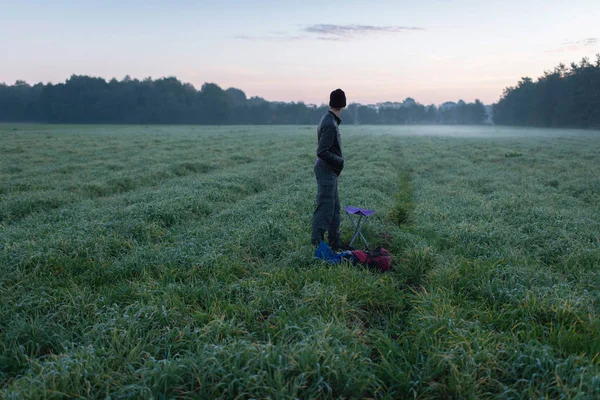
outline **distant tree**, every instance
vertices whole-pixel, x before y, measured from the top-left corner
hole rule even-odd
[[[588,58],[583,58],[579,64],[573,63],[568,67],[561,63],[552,71],[547,71],[534,82],[531,78],[522,78],[515,87],[509,87],[505,89],[501,98],[497,103],[493,105],[494,123],[509,125],[560,127],[600,127],[600,53],[593,64]]]
[[[231,105],[235,107],[240,107],[245,105],[247,101],[246,95],[242,90],[234,88],[229,88],[225,91],[227,95]]]
[[[35,109],[33,103],[37,93],[29,84],[21,80],[17,80],[14,85],[10,86],[4,84],[0,84],[0,121],[28,121],[30,115],[35,115]]]
[[[436,106],[432,104],[426,107],[424,122],[425,121],[426,123],[433,124],[438,123],[439,119],[438,118],[438,110]]]
[[[451,102],[445,102],[440,106],[439,111],[439,119],[440,123],[445,124],[457,124],[458,119],[456,113],[457,107],[457,103]]]
[[[357,122],[360,124],[374,124],[378,123],[378,118],[377,111],[374,107],[368,106],[364,106],[360,105],[357,110]]]
[[[227,123],[227,120],[230,115],[230,107],[227,94],[216,84],[212,83],[206,83],[202,86],[200,94],[200,105],[201,103],[200,112],[201,120],[208,124],[223,124]]]
[[[411,97],[407,97],[402,103],[403,106],[407,107],[411,107],[417,105],[416,101],[412,98]]]
[[[358,109],[360,105],[356,103],[353,103],[349,104],[344,112],[344,117],[345,123],[350,124],[357,124],[359,123],[358,118]]]
[[[466,112],[465,123],[473,125],[482,124],[485,122],[486,116],[486,110],[484,104],[477,98],[474,103],[470,103],[466,105]]]

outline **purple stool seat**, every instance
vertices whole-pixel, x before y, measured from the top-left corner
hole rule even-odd
[[[349,206],[345,206],[345,210],[348,214],[361,215],[368,217],[375,213],[375,210],[370,210],[357,207]]]
[[[347,206],[344,209],[346,212],[352,223],[355,228],[355,231],[349,244],[350,247],[358,236],[360,236],[364,243],[368,249],[368,244],[365,238],[361,232],[361,230],[364,226],[368,218],[375,213],[375,210],[364,209],[359,207]],[[357,220],[352,218],[353,215],[358,216]]]

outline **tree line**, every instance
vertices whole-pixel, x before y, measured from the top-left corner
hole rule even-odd
[[[121,80],[113,79],[109,81],[96,77],[73,75],[65,83],[31,85],[23,81],[18,81],[11,85],[0,83],[0,122],[89,123],[142,124],[315,124],[328,109],[326,105],[308,105],[302,102],[270,102],[260,97],[248,97],[242,90],[234,88],[224,90],[215,83],[206,83],[198,90],[190,84],[183,83],[174,77],[155,79],[147,78],[142,80],[132,79],[128,76]],[[481,124],[490,122],[489,110],[478,100],[472,103],[462,101],[445,103],[440,106],[420,104],[410,97],[401,102],[390,102],[373,105],[350,104],[343,115],[344,124]]]
[[[570,68],[561,63],[551,71],[547,71],[534,82],[529,76],[522,78],[516,86],[506,88],[500,100],[493,106],[494,120],[496,124],[508,125],[552,127],[600,128],[600,54],[597,54],[595,63],[584,57],[580,63],[571,63]]]

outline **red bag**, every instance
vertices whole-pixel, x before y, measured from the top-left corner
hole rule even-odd
[[[364,264],[368,266],[378,270],[382,272],[388,272],[391,268],[391,254],[384,248],[380,247],[372,251],[368,250],[364,251],[360,250],[356,250],[352,251],[353,256],[359,261]]]

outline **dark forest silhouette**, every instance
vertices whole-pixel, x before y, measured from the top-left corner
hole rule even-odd
[[[515,87],[510,87],[505,89],[501,99],[493,107],[495,124],[504,125],[555,127],[600,128],[600,54],[598,54],[595,63],[591,63],[588,58],[583,58],[579,64],[573,63],[568,67],[561,64],[552,71],[547,71],[534,82],[531,78],[527,77],[522,78]]]
[[[325,105],[308,105],[301,102],[271,102],[259,97],[247,98],[244,92],[235,88],[224,89],[213,83],[205,83],[199,91],[191,85],[183,83],[174,77],[138,80],[127,77],[120,81],[113,79],[108,82],[101,78],[73,75],[65,83],[53,84],[36,84],[32,86],[21,80],[12,85],[0,84],[0,121],[7,122],[82,123],[163,124],[315,124],[327,109]],[[485,106],[477,99],[473,104],[462,101],[445,103],[439,107],[421,105],[410,97],[399,103],[385,103],[374,105],[350,104],[343,115],[344,123],[349,124],[482,124],[488,120]]]

